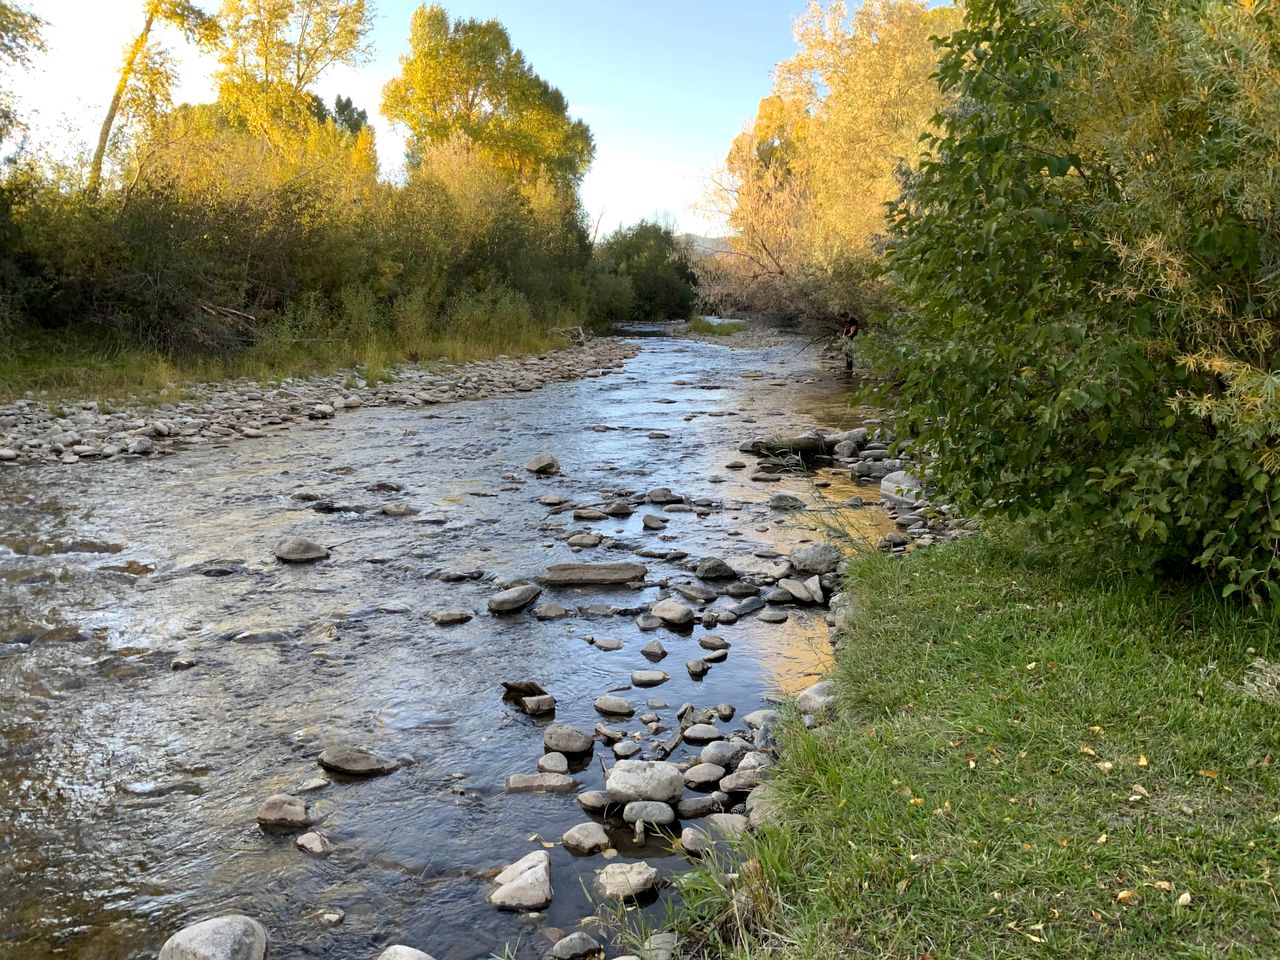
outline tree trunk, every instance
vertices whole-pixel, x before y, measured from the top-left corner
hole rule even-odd
[[[156,18],[157,5],[149,2],[144,27],[131,46],[128,53],[100,131],[89,174],[88,191],[91,198],[96,198],[100,190],[103,163],[111,132],[123,97],[133,73],[137,59],[145,47]]]

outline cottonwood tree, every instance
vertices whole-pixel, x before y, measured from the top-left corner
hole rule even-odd
[[[451,20],[440,5],[421,6],[412,14],[409,53],[401,57],[401,73],[384,86],[382,112],[388,119],[404,125],[408,132],[407,160],[412,168],[419,165],[427,145],[462,138],[521,182],[530,182],[545,175],[562,184],[577,184],[592,160],[595,150],[587,125],[568,116],[568,105],[562,93],[535,73],[520,50],[514,48],[507,30],[497,20]]]
[[[219,55],[219,101],[231,116],[259,134],[270,146],[282,146],[298,129],[304,129],[315,108],[310,89],[333,65],[357,63],[369,53],[367,38],[371,23],[365,0],[224,0],[220,15],[222,34]]]
[[[123,107],[134,107],[133,114],[153,120],[169,103],[169,91],[176,72],[168,50],[151,40],[155,27],[166,25],[178,28],[189,40],[207,44],[217,38],[217,20],[188,0],[145,0],[143,27],[126,50],[124,62],[102,123],[90,166],[87,187],[90,196],[96,197],[100,190],[104,163],[112,132]]]
[[[31,55],[43,49],[44,45],[40,32],[43,22],[39,17],[4,0],[0,0],[0,66],[27,66]],[[9,92],[0,86],[0,141],[18,125]]]

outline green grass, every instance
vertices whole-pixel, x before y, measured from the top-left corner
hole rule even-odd
[[[748,330],[749,324],[741,322],[713,322],[701,316],[695,316],[687,323],[687,332],[694,334],[727,337]]]
[[[1117,574],[1071,570],[1009,533],[994,539],[972,539],[897,559],[874,554],[854,559],[848,575],[855,611],[844,630],[837,677],[843,705],[838,722],[810,732],[794,722],[785,729],[782,770],[774,782],[776,819],[747,842],[746,861],[734,876],[702,870],[685,878],[682,923],[706,956],[721,958],[1135,958],[1280,957],[1280,910],[1275,887],[1280,861],[1280,780],[1273,765],[1280,748],[1280,698],[1249,696],[1240,688],[1256,658],[1278,659],[1278,617],[1224,604],[1208,589],[1130,581]]]

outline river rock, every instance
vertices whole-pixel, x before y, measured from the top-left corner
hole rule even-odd
[[[676,765],[665,761],[619,760],[609,773],[605,786],[610,802],[624,804],[637,800],[651,800],[667,803],[677,803],[683,795],[684,789],[683,775]]]
[[[717,790],[707,794],[697,794],[682,799],[677,806],[677,812],[680,819],[697,819],[725,809],[730,799],[727,793]]]
[[[552,948],[550,960],[595,960],[604,956],[604,950],[596,940],[584,932],[577,931],[557,941]]]
[[[737,737],[730,740],[713,741],[704,746],[699,756],[703,764],[717,765],[729,769],[734,768],[740,760],[751,748],[747,742]]]
[[[602,825],[595,822],[587,822],[578,825],[565,832],[561,839],[562,844],[570,853],[581,856],[586,856],[601,852],[609,848],[611,844],[608,834]]]
[[[758,729],[776,723],[779,717],[778,711],[773,709],[767,708],[753,711],[742,718],[744,723],[751,729]]]
[[[635,619],[635,625],[642,631],[650,631],[655,630],[662,626],[662,620],[650,613],[640,613]]]
[[[567,609],[560,605],[555,603],[544,603],[533,609],[533,614],[538,620],[547,621],[561,619],[568,617],[571,613]]]
[[[537,764],[539,772],[555,774],[568,774],[568,760],[563,754],[555,752],[551,753],[546,753],[538,759]]]
[[[377,960],[435,960],[431,956],[419,950],[403,945],[392,945],[378,955]]]
[[[634,757],[642,751],[640,744],[632,740],[621,740],[613,745],[612,749],[615,756],[619,759],[628,759]]]
[[[720,783],[720,788],[727,793],[744,793],[752,791],[760,784],[762,779],[760,768],[743,770],[740,765],[738,770],[722,779]]]
[[[643,529],[653,531],[664,530],[667,526],[669,521],[665,518],[658,517],[650,514],[644,514],[642,517],[642,523]]]
[[[716,635],[709,634],[703,636],[698,639],[698,644],[705,649],[711,651],[729,650],[730,646],[729,642]]]
[[[825,716],[834,711],[837,700],[834,683],[828,680],[819,682],[810,687],[796,697],[796,707],[804,714],[819,716]]]
[[[558,474],[561,468],[555,457],[548,453],[541,453],[527,462],[524,468],[529,472],[537,475],[548,476]]]
[[[633,685],[644,688],[653,687],[664,683],[670,679],[670,675],[663,671],[655,670],[638,670],[631,673],[631,681]]]
[[[901,470],[890,473],[882,478],[880,485],[881,498],[888,507],[897,509],[910,508],[923,497],[920,479],[913,473]]]
[[[836,570],[843,560],[843,553],[831,543],[821,542],[812,544],[801,545],[792,550],[788,558],[793,568],[803,573],[820,575]]]
[[[666,598],[656,603],[651,609],[651,613],[665,624],[672,626],[685,626],[692,623],[695,618],[693,610],[674,598]]]
[[[596,873],[596,889],[602,899],[611,902],[622,902],[639,898],[655,889],[659,876],[657,870],[644,861],[610,864]]]
[[[628,517],[634,513],[634,509],[629,502],[624,499],[616,499],[609,503],[605,508],[603,512],[607,515],[613,517]]]
[[[653,801],[641,800],[629,802],[623,809],[623,821],[633,824],[639,822],[660,826],[669,825],[675,822],[676,818],[675,812],[669,804]]]
[[[699,578],[705,580],[736,580],[738,576],[737,572],[722,559],[713,557],[709,557],[699,561],[694,574]]]
[[[553,895],[550,874],[550,860],[546,850],[537,850],[520,859],[497,875],[493,881],[495,888],[488,896],[490,904],[500,909],[514,911],[531,911],[545,909],[551,902]]]
[[[551,586],[570,586],[623,584],[644,579],[648,571],[644,565],[636,563],[620,562],[610,563],[559,563],[549,565],[546,572],[536,578],[541,583]]]
[[[282,562],[289,563],[311,562],[328,557],[329,553],[328,549],[320,544],[308,539],[299,537],[289,537],[278,542],[274,549],[275,556]]]
[[[712,763],[703,762],[694,765],[684,772],[685,784],[692,789],[703,790],[711,789],[726,775],[727,771],[725,767]]]
[[[159,952],[159,960],[265,960],[268,941],[266,930],[256,921],[243,915],[228,915],[207,920],[185,927],[166,941]]]
[[[433,612],[430,617],[437,626],[451,626],[463,624],[474,618],[471,611],[459,608]]]
[[[327,858],[332,852],[332,847],[329,841],[320,833],[314,831],[310,831],[301,835],[295,839],[295,846],[300,850],[315,858],[322,859]]]
[[[271,828],[292,829],[308,826],[310,822],[307,813],[306,803],[298,797],[286,794],[276,794],[269,797],[260,804],[256,815],[258,823],[264,827]]]
[[[601,813],[610,805],[611,801],[607,792],[600,790],[591,790],[578,793],[575,798],[581,807],[589,813]]]
[[[569,537],[566,542],[570,547],[588,548],[592,548],[597,546],[603,541],[600,535],[592,533],[580,533]]]
[[[488,602],[489,611],[497,613],[505,613],[518,611],[534,601],[541,593],[541,589],[538,585],[528,584],[502,591],[492,596]]]
[[[691,744],[705,744],[712,741],[724,739],[724,734],[717,728],[711,724],[702,723],[693,725],[684,731],[684,739]]]
[[[577,780],[565,774],[555,773],[538,773],[536,774],[514,774],[507,777],[505,783],[505,793],[512,794],[531,793],[535,792],[546,793],[563,793],[572,791],[578,784]]]
[[[680,836],[680,843],[685,852],[692,857],[702,857],[710,847],[710,836],[700,827],[690,826],[683,829]]]
[[[588,752],[593,749],[594,741],[592,734],[581,729],[564,724],[553,723],[548,726],[544,732],[544,744],[547,751],[562,753],[568,755],[580,754]]]
[[[780,624],[786,622],[789,618],[787,613],[778,609],[770,609],[762,612],[757,619],[761,622],[772,624]]]
[[[386,758],[360,747],[341,745],[326,748],[317,758],[319,764],[326,769],[351,776],[368,777],[383,775],[396,770],[399,765],[396,761]]]
[[[631,703],[622,697],[611,695],[603,695],[594,700],[594,706],[597,711],[608,716],[629,717],[635,714],[635,709]]]
[[[548,694],[528,696],[520,697],[517,702],[521,710],[530,716],[540,716],[555,712],[556,702],[554,697]]]
[[[691,677],[695,679],[699,679],[705,676],[710,670],[710,665],[706,659],[697,659],[699,660],[686,661],[686,668]]]
[[[655,639],[647,644],[641,649],[641,653],[648,659],[654,661],[659,661],[667,656],[667,651],[661,642]]]

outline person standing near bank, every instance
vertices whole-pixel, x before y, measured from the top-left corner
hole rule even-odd
[[[846,313],[842,315],[842,326],[840,336],[840,351],[844,358],[846,371],[852,372],[853,368],[854,348],[854,339],[859,331],[859,322],[852,314]]]

